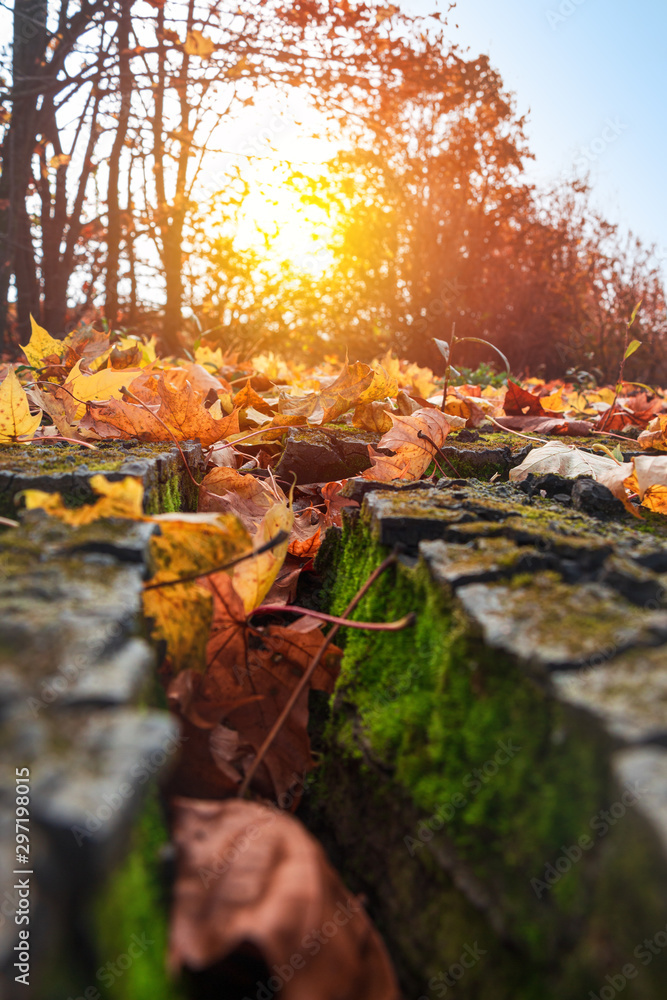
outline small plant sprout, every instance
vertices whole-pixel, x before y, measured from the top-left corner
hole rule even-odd
[[[456,344],[471,342],[479,343],[487,346],[493,349],[501,358],[506,367],[507,374],[510,375],[510,367],[509,362],[505,355],[494,345],[488,341],[477,337],[467,337],[457,338],[455,334],[455,324],[453,322],[451,340],[449,343],[437,338],[433,338],[435,345],[443,356],[447,364],[443,389],[443,395],[441,407],[442,412],[445,412],[446,400],[447,393],[451,372],[458,376],[459,372],[452,366],[451,362]]]

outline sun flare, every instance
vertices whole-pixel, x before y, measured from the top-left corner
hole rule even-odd
[[[326,177],[326,163],[339,151],[333,144],[320,138],[301,134],[294,135],[290,134],[280,135],[266,155],[250,157],[241,167],[241,176],[249,187],[238,220],[235,242],[239,249],[252,249],[270,265],[278,268],[286,262],[295,270],[320,275],[332,260],[330,242],[338,222],[336,209],[318,194],[318,178]]]

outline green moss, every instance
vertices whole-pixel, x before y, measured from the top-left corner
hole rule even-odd
[[[485,650],[439,588],[432,583],[425,568],[396,567],[377,582],[354,614],[361,620],[391,620],[416,610],[416,626],[399,633],[349,631],[335,704],[351,706],[372,759],[392,771],[394,780],[426,818],[439,812],[447,818],[446,829],[462,856],[486,879],[502,882],[507,908],[526,947],[538,953],[549,939],[548,914],[536,915],[530,877],[541,874],[560,844],[576,842],[591,817],[608,798],[609,778],[598,743],[577,730],[565,711],[522,675],[507,658]],[[335,585],[329,590],[331,612],[338,614],[386,553],[363,527],[344,536]],[[336,711],[329,725],[329,744],[358,757],[360,738],[344,711]],[[581,907],[587,887],[576,877],[570,885]]]
[[[374,819],[392,815],[392,801],[407,824],[401,832],[408,854],[387,845],[392,890],[409,898],[400,920],[428,911],[429,948],[418,947],[392,918],[390,899],[382,902],[388,932],[407,963],[426,979],[442,967],[442,952],[455,962],[455,945],[473,932],[475,919],[460,899],[454,910],[438,866],[427,875],[420,899],[414,898],[415,865],[433,868],[431,822],[453,847],[456,857],[490,894],[506,933],[524,957],[521,993],[513,985],[516,967],[505,965],[498,939],[491,958],[506,970],[483,989],[485,998],[584,996],[629,959],[637,942],[664,923],[664,896],[653,888],[650,872],[660,869],[660,846],[633,821],[606,837],[596,835],[591,821],[620,796],[609,769],[611,748],[606,737],[583,716],[552,699],[505,655],[486,649],[443,589],[435,585],[424,565],[397,565],[376,582],[353,615],[360,620],[391,620],[415,610],[416,627],[399,633],[347,631],[345,653],[326,736],[328,751],[316,782],[315,796],[328,803],[348,794],[350,819],[338,819],[346,805],[324,807],[336,830],[347,823],[351,870],[366,892],[372,866],[366,852],[354,846],[361,833],[353,819],[361,801]],[[364,512],[347,519],[345,530],[322,548],[318,563],[324,580],[322,599],[337,615],[388,552],[374,538]],[[551,887],[548,868],[585,834],[594,845]],[[608,914],[614,891],[618,899],[635,891],[634,920]],[[542,574],[553,600],[553,587],[564,586],[555,574]],[[533,600],[536,576],[515,579],[515,588],[530,586]],[[461,996],[477,996],[472,975]],[[340,794],[335,787],[350,772],[349,786]],[[487,924],[484,940],[494,939]],[[656,996],[654,984],[645,995]]]
[[[167,901],[160,878],[158,854],[160,847],[168,840],[156,793],[153,793],[133,834],[132,848],[121,868],[111,875],[108,886],[95,906],[95,922],[100,958],[99,988],[106,1000],[152,1000],[156,996],[162,1000],[181,1000],[184,995],[178,985],[168,977],[165,968],[168,921]],[[119,963],[119,956],[129,956]]]
[[[468,800],[455,812],[450,831],[470,856],[488,857],[490,848],[504,855],[503,863],[528,870],[543,856],[553,838],[574,836],[604,790],[604,777],[585,741],[566,740],[568,763],[550,753],[553,732],[566,725],[561,710],[507,660],[484,650],[423,567],[412,569],[401,566],[385,574],[361,603],[354,616],[362,620],[390,620],[416,610],[416,626],[398,633],[348,631],[337,698],[353,703],[375,757],[395,769],[396,779],[426,813],[448,802],[459,792]],[[331,602],[332,613],[340,614],[354,592],[386,554],[363,530],[347,537]],[[475,779],[474,771],[493,759],[503,740],[522,747],[493,781]],[[579,782],[570,795],[571,775],[584,767],[591,776],[590,782]],[[558,801],[557,788],[567,789],[568,808]],[[513,841],[510,860],[503,845]],[[538,777],[536,760],[544,761]]]

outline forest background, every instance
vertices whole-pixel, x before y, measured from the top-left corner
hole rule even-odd
[[[29,337],[31,314],[57,338],[83,323],[158,338],[166,351],[177,355],[201,342],[246,356],[271,350],[311,363],[332,354],[369,361],[388,349],[440,371],[444,364],[431,338],[478,337],[491,341],[508,356],[513,371],[550,378],[570,374],[613,382],[632,308],[643,302],[633,331],[644,347],[629,359],[624,376],[654,384],[667,383],[667,318],[661,270],[654,250],[622,232],[593,207],[588,180],[578,176],[542,191],[527,180],[528,147],[524,121],[487,56],[466,57],[453,45],[444,15],[409,16],[393,5],[303,0],[295,4],[175,0],[15,0],[12,41],[3,54],[0,199],[0,350],[10,359]],[[325,161],[271,156],[280,134],[296,122],[331,153]],[[264,110],[261,128],[247,138],[240,155],[230,155],[230,138],[257,107]],[[470,344],[456,358],[474,368],[489,352]]]

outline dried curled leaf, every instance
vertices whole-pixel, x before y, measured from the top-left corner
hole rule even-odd
[[[643,449],[653,449],[663,451],[667,451],[667,415],[658,415],[650,421],[646,430],[641,433],[638,438],[638,442]]]
[[[465,426],[466,420],[457,416],[445,414],[434,408],[422,408],[407,416],[392,414],[393,428],[379,440],[378,447],[394,451],[394,456],[384,456],[369,446],[369,453],[373,466],[362,474],[370,480],[389,481],[399,478],[414,480],[421,477],[436,454],[436,449],[442,447],[451,428]]]
[[[170,938],[170,963],[173,968],[203,969],[248,946],[257,950],[280,985],[285,1000],[400,1000],[398,986],[384,944],[366,914],[360,899],[350,894],[328,862],[321,847],[295,818],[258,804],[234,799],[221,802],[175,799],[173,835],[177,850],[177,867]]]
[[[311,618],[301,619],[289,626],[272,626],[262,629],[248,625],[244,606],[227,573],[220,573],[209,578],[206,585],[213,593],[213,614],[206,654],[208,667],[203,675],[187,669],[170,682],[168,693],[170,705],[196,728],[213,731],[220,722],[237,731],[242,739],[256,753],[290,697],[296,685],[325,641],[321,630]],[[303,774],[313,766],[308,733],[308,691],[304,690],[270,748],[253,784],[261,794],[277,798],[301,781]],[[331,693],[338,675],[341,651],[333,645],[310,679],[310,687]],[[210,772],[216,762],[209,754],[209,772],[204,774],[198,762],[197,786],[201,794],[209,795],[217,780]],[[181,773],[178,787],[192,787]]]

